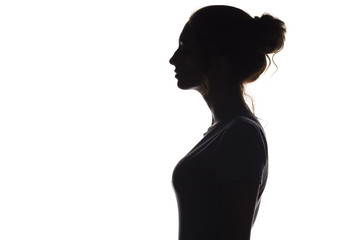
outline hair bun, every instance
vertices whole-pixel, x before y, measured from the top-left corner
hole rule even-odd
[[[274,17],[267,13],[265,13],[260,17],[256,17],[254,18],[256,33],[256,44],[259,51],[265,54],[276,53],[280,51],[284,47],[286,28],[284,22]]]

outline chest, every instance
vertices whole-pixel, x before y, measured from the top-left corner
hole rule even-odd
[[[201,142],[196,146],[182,159],[178,163],[175,167],[173,172],[172,181],[175,190],[179,192],[197,192],[210,191],[215,185],[215,179],[214,168],[213,164],[214,160],[218,155],[216,138],[211,138]]]

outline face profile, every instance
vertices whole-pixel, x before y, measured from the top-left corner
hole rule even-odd
[[[196,38],[189,28],[189,24],[187,23],[184,28],[180,36],[179,41],[179,46],[173,55],[170,60],[170,64],[174,65],[176,74],[175,76],[178,80],[177,84],[179,88],[185,90],[189,89],[193,89],[198,91],[202,91],[203,84],[205,76],[200,69],[202,64],[202,60],[200,57],[196,43]]]

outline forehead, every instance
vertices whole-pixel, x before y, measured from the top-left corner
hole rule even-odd
[[[185,42],[190,43],[188,42],[193,42],[195,41],[195,37],[191,30],[188,22],[187,22],[184,27],[180,35],[179,41]]]

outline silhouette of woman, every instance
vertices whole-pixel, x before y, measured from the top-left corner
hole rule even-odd
[[[245,12],[235,7],[216,5],[202,8],[194,13],[186,24],[179,38],[179,46],[170,60],[170,64],[174,65],[179,89],[194,89],[201,93],[212,113],[212,124],[200,142],[182,159],[178,163],[174,169],[172,177],[172,182],[177,200],[179,215],[179,240],[249,240],[252,226],[255,221],[268,175],[267,146],[265,135],[262,127],[245,102],[243,97],[245,84],[255,81],[264,71],[267,65],[266,57],[270,60],[268,54],[279,52],[284,46],[286,28],[283,22],[268,14],[253,18]]]

